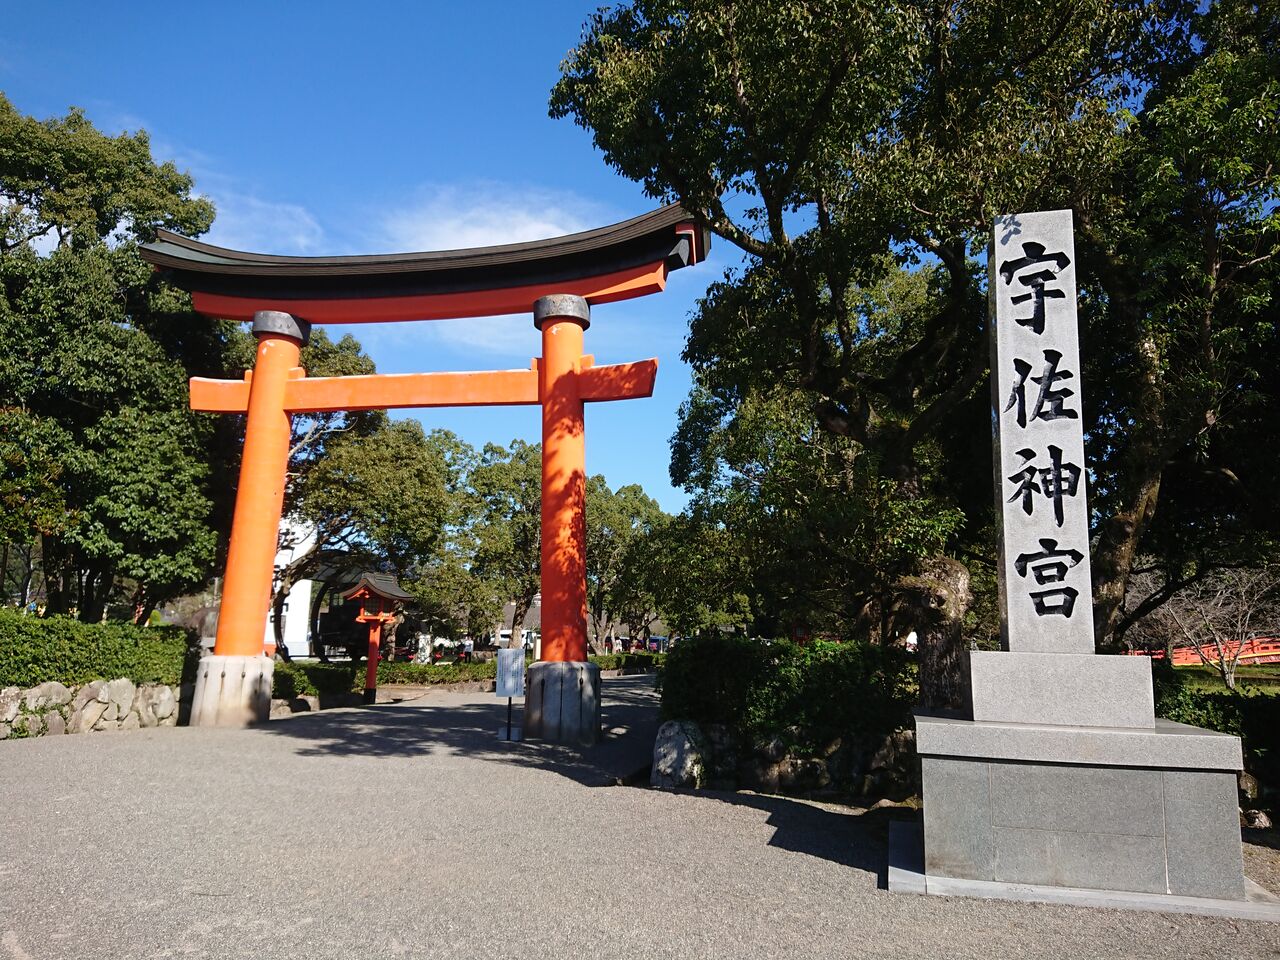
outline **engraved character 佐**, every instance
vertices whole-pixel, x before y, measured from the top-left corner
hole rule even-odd
[[[1062,450],[1054,445],[1048,445],[1050,465],[1046,467],[1036,467],[1033,463],[1037,455],[1032,449],[1021,449],[1016,454],[1024,459],[1023,469],[1007,478],[1018,486],[1006,502],[1013,502],[1021,498],[1021,507],[1027,516],[1033,515],[1033,501],[1036,493],[1052,501],[1056,525],[1060,528],[1064,522],[1063,498],[1077,495],[1082,472],[1079,466],[1062,460]]]
[[[1029,377],[1033,366],[1025,360],[1015,358],[1013,362],[1017,379],[1003,412],[1016,408],[1016,421],[1021,428],[1027,425],[1026,385],[1028,381],[1040,385],[1029,420],[1051,421],[1061,419],[1079,419],[1079,411],[1065,408],[1065,403],[1075,392],[1068,388],[1053,389],[1056,382],[1075,377],[1071,371],[1058,371],[1058,365],[1062,358],[1061,352],[1052,349],[1043,351],[1045,365],[1041,375],[1037,377]]]
[[[1046,318],[1045,299],[1066,299],[1066,293],[1060,290],[1046,289],[1046,285],[1055,280],[1059,272],[1069,264],[1070,260],[1064,252],[1047,253],[1044,244],[1026,240],[1022,245],[1024,257],[1006,260],[998,270],[1006,285],[1010,285],[1019,271],[1045,264],[1052,265],[1053,269],[1046,268],[1018,277],[1019,284],[1029,288],[1029,292],[1010,298],[1013,305],[1032,301],[1032,314],[1028,317],[1014,317],[1016,322],[1038,334],[1043,334]]]
[[[1042,549],[1038,552],[1020,554],[1015,560],[1015,569],[1020,577],[1026,578],[1029,568],[1038,585],[1063,584],[1069,570],[1083,560],[1083,553],[1073,549],[1061,549],[1055,539],[1043,538],[1038,541]],[[1076,588],[1064,585],[1043,590],[1028,592],[1038,616],[1059,615],[1070,619],[1079,592]]]

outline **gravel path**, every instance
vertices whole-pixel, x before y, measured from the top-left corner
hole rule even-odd
[[[0,959],[104,957],[351,958],[355,957],[690,958],[999,958],[1280,957],[1280,924],[890,894],[883,891],[885,812],[860,815],[844,808],[747,794],[675,794],[611,785],[611,774],[561,748],[496,742],[504,709],[492,697],[438,694],[413,703],[295,718],[250,731],[179,729],[0,743]],[[609,726],[621,732],[652,707],[642,677],[610,682]]]

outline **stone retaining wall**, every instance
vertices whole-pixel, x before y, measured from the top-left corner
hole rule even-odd
[[[177,725],[184,707],[189,706],[191,691],[185,686],[179,689],[163,684],[135,684],[127,678],[106,681],[94,681],[74,689],[54,680],[28,689],[9,687],[0,690],[0,739],[137,729],[148,727]]]

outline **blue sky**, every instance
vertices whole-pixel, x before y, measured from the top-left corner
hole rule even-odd
[[[21,111],[45,119],[78,105],[104,131],[147,129],[157,159],[176,161],[220,210],[208,241],[261,252],[310,255],[455,248],[557,235],[627,219],[657,205],[606,166],[585,130],[547,117],[547,95],[597,0],[445,3],[221,2],[216,4],[47,2],[8,5],[0,41],[0,87]],[[694,302],[735,258],[721,242],[708,263],[672,274],[665,294],[596,309],[585,345],[601,364],[658,356],[659,379],[654,398],[588,407],[587,468],[616,486],[638,482],[672,512],[687,498],[668,481],[669,439],[691,380],[679,357]],[[540,345],[529,317],[345,326],[360,339],[382,372],[525,367]],[[426,426],[451,428],[472,444],[539,438],[537,408],[412,411]]]

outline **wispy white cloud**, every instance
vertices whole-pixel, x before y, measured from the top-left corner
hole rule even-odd
[[[234,249],[288,255],[313,255],[326,252],[325,232],[318,220],[306,207],[298,204],[271,201],[225,188],[209,190],[205,195],[215,203],[217,214],[211,230],[203,239],[210,243]]]
[[[543,239],[581,231],[609,221],[604,208],[573,193],[507,183],[477,182],[457,185],[434,185],[421,188],[405,205],[374,218],[376,235],[370,239],[381,247],[395,252],[452,249]]]
[[[371,216],[372,229],[368,242],[372,250],[402,252],[455,249],[511,243],[562,236],[606,224],[617,217],[607,208],[570,192],[492,181],[480,181],[447,185],[435,184],[422,187],[403,206]],[[518,363],[536,350],[537,338],[528,316],[504,316],[431,322],[423,328],[424,338],[443,346]]]

